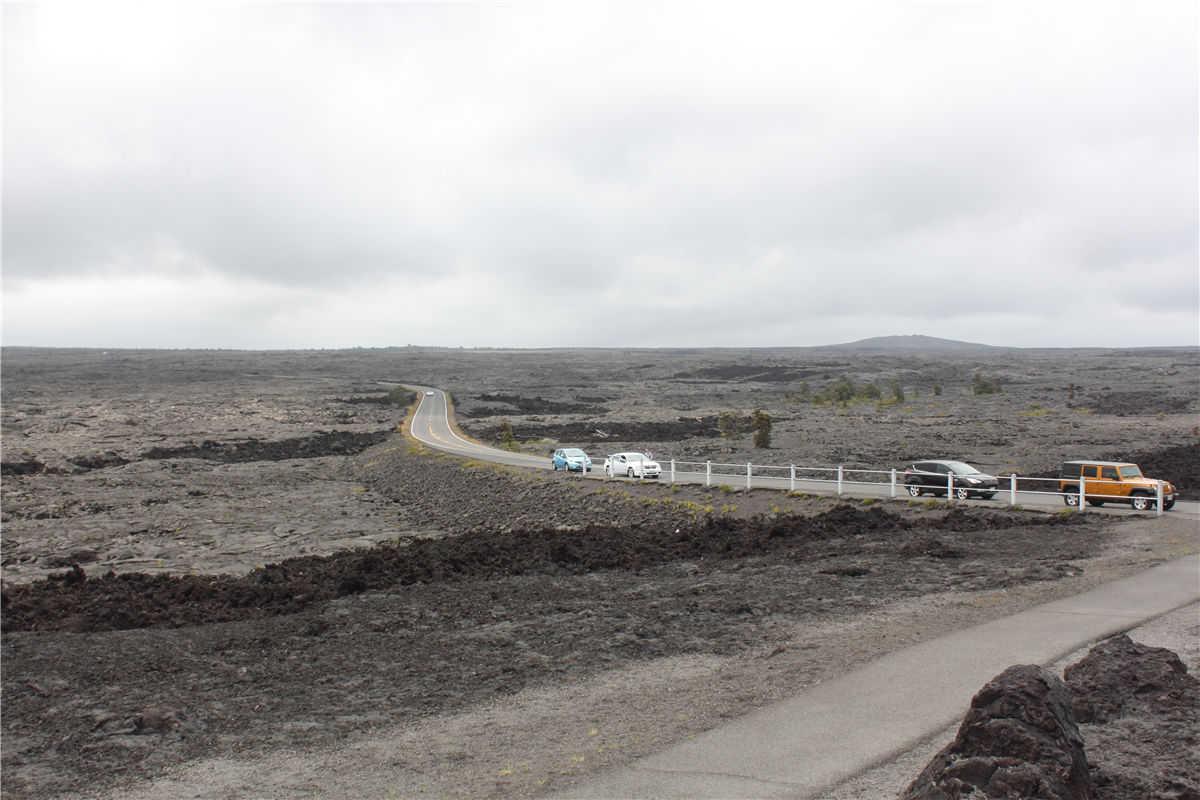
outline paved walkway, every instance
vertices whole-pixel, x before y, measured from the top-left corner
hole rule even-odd
[[[1141,574],[1110,583],[1073,597],[1041,605],[1017,614],[934,639],[878,659],[842,677],[818,685],[797,695],[569,790],[561,798],[811,798],[877,764],[884,763],[960,720],[979,687],[1011,665],[1024,663],[1049,664],[1078,649],[1200,599],[1200,556],[1194,555],[1155,567]]]

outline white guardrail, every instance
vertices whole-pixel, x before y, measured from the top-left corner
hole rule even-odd
[[[742,464],[683,461],[671,458],[662,475],[672,484],[687,476],[693,483],[701,475],[705,486],[744,484],[745,488],[785,488],[793,493],[818,483],[824,491],[836,487],[836,495],[842,495],[848,488],[887,487],[889,496],[894,498],[900,493],[911,493],[904,481],[904,470],[873,470],[857,468],[759,465],[748,462]],[[995,495],[1005,494],[1009,505],[1018,505],[1017,494],[1062,497],[1067,507],[1081,508],[1087,503],[1100,504],[1105,502],[1128,503],[1128,499],[1097,494],[1095,485],[1091,485],[1092,493],[1085,496],[1085,481],[1070,480],[1072,484],[1078,483],[1078,491],[1060,492],[1061,479],[1018,476],[999,476]],[[953,485],[953,475],[947,475],[945,488],[928,484],[922,486],[921,491],[945,495],[950,502],[980,495],[980,489]],[[1152,506],[1160,517],[1164,513],[1163,504],[1164,481],[1157,481],[1156,496],[1144,496],[1145,510]]]

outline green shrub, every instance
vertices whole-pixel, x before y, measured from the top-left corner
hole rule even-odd
[[[754,429],[754,437],[753,442],[755,448],[769,448],[771,441],[771,430],[772,424],[771,417],[765,412],[761,408],[757,408],[752,414]]]
[[[984,378],[978,370],[973,376],[972,387],[972,393],[975,395],[984,395],[1001,393],[1002,378]]]
[[[743,428],[743,419],[740,413],[735,410],[721,411],[718,415],[718,428],[723,438],[740,438]]]
[[[510,423],[506,420],[501,423],[500,430],[500,436],[499,447],[512,451],[517,451],[517,445],[514,431]]]
[[[844,407],[856,397],[857,390],[853,383],[846,375],[843,375],[826,391],[830,401]]]
[[[416,393],[402,386],[394,386],[388,393],[388,398],[391,403],[399,407],[406,407],[414,403],[417,398]]]

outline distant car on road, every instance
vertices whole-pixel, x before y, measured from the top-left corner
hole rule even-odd
[[[425,394],[427,396],[434,396],[434,392],[432,391],[426,391]]]
[[[990,500],[998,490],[998,480],[996,476],[984,473],[967,463],[953,460],[929,460],[911,463],[904,473],[904,480],[909,494],[914,497],[927,493],[943,497],[947,492],[947,484],[952,481],[954,496],[958,499],[977,497]]]
[[[604,463],[605,474],[609,477],[621,476],[643,478],[658,478],[662,472],[661,466],[644,453],[632,452],[622,452],[607,456]]]
[[[570,471],[589,472],[592,468],[592,461],[583,450],[576,448],[561,448],[554,451],[552,458],[553,470],[564,469]]]

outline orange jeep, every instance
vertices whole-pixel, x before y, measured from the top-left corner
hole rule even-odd
[[[1159,481],[1145,477],[1137,465],[1128,462],[1088,461],[1064,461],[1060,474],[1060,488],[1065,504],[1069,506],[1078,506],[1080,499],[1080,482],[1083,481],[1083,495],[1090,505],[1101,506],[1106,502],[1120,502],[1130,504],[1133,509],[1141,511],[1155,508]],[[1172,508],[1175,502],[1175,490],[1172,484],[1163,481],[1163,511]]]

